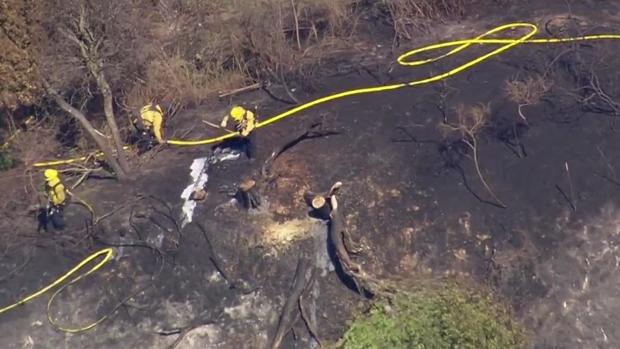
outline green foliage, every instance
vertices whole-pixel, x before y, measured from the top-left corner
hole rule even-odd
[[[378,304],[365,316],[355,320],[345,335],[344,349],[379,349],[383,348],[400,349],[445,349],[449,348],[468,349],[519,349],[525,347],[525,336],[523,328],[513,320],[505,307],[497,303],[488,295],[460,288],[453,284],[422,287],[415,291],[397,296],[391,304]]]
[[[0,171],[4,171],[13,168],[16,164],[14,159],[10,153],[9,152],[0,150]]]

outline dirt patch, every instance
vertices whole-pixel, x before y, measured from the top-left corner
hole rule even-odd
[[[264,224],[264,231],[262,237],[264,244],[278,248],[279,247],[284,247],[288,246],[296,241],[307,237],[310,232],[311,228],[314,223],[309,219],[300,220],[300,218],[283,222],[272,222],[268,224]]]
[[[267,185],[267,192],[275,194],[270,196],[272,200],[271,203],[274,214],[281,219],[289,219],[293,217],[300,217],[299,213],[303,212],[304,206],[303,196],[305,192],[309,190],[311,184],[309,181],[311,177],[309,171],[309,165],[306,161],[301,161],[307,154],[285,154],[278,158],[272,169],[273,173],[273,178]]]

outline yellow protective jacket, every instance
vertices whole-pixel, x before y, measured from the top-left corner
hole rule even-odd
[[[240,132],[241,136],[246,137],[256,128],[256,116],[252,111],[246,110],[241,118],[230,117],[235,121],[236,125],[236,130]]]
[[[63,185],[58,177],[47,182],[46,185],[47,196],[50,203],[54,206],[58,206],[64,204],[66,198],[64,185]]]
[[[161,130],[163,119],[163,111],[159,105],[148,104],[141,108],[140,115],[143,124],[145,128],[152,130],[153,133],[158,142],[162,143],[163,139],[162,140]]]

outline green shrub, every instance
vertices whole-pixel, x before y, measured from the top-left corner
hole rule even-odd
[[[512,319],[506,307],[496,302],[488,295],[461,288],[453,284],[425,287],[396,297],[391,304],[376,304],[368,315],[356,319],[345,335],[344,349],[380,349],[384,348],[397,349],[447,349],[451,348],[466,349],[520,349],[525,347],[525,336],[523,328]]]
[[[0,150],[0,171],[3,171],[8,170],[14,167],[15,165],[15,161],[13,157],[9,152]]]

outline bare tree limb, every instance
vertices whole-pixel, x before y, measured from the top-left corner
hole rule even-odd
[[[292,286],[291,291],[286,301],[280,316],[277,329],[271,345],[271,349],[275,349],[279,348],[284,337],[292,327],[293,323],[297,316],[296,307],[302,294],[305,289],[307,284],[311,277],[313,270],[310,266],[309,260],[306,256],[302,255],[298,262],[294,282]]]
[[[324,347],[318,335],[318,332],[316,328],[316,325],[308,315],[303,305],[305,296],[309,293],[308,291],[312,286],[315,281],[316,269],[313,269],[312,275],[306,287],[306,290],[300,295],[298,303],[301,317],[305,324],[308,331],[314,340],[315,340],[319,347]]]
[[[52,98],[58,105],[62,109],[70,115],[79,121],[82,126],[96,143],[98,147],[104,154],[104,156],[110,166],[114,171],[118,179],[122,180],[126,179],[125,172],[120,166],[112,150],[106,140],[98,135],[95,129],[85,116],[85,115],[65,101],[55,90],[51,88],[48,84],[45,83],[47,91]]]

